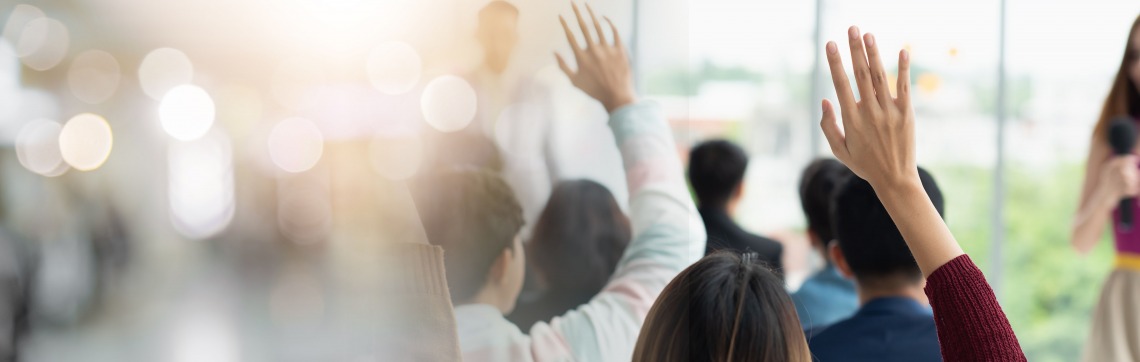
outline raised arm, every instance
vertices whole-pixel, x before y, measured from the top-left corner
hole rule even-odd
[[[1108,146],[1103,139],[1093,138],[1091,142],[1078,209],[1075,216],[1070,237],[1072,245],[1079,253],[1084,254],[1091,250],[1103,234],[1105,227],[1111,219],[1111,214],[1121,198],[1127,196],[1135,196],[1140,189],[1140,176],[1137,171],[1137,157],[1132,155],[1126,156],[1112,157]]]
[[[897,97],[892,97],[874,36],[870,34],[861,36],[857,27],[850,27],[849,37],[854,73],[861,100],[855,100],[836,45],[830,41],[825,47],[842,114],[842,127],[837,123],[835,109],[824,99],[821,125],[833,153],[857,175],[870,183],[895,223],[928,281],[927,291],[934,312],[944,361],[990,360],[1025,360],[1011,327],[984,276],[963,252],[923,189],[917,171],[914,134],[915,117],[910,103],[909,54],[904,50],[899,53]]]
[[[612,22],[606,19],[612,32],[612,41],[607,41],[601,24],[588,6],[592,26],[585,21],[575,5],[578,27],[582,31],[585,44],[582,48],[566,20],[562,23],[576,60],[576,70],[572,70],[566,60],[557,55],[558,63],[574,85],[601,103],[610,114],[609,123],[621,152],[630,194],[630,217],[633,228],[633,237],[607,286],[588,303],[553,320],[549,326],[539,322],[530,332],[536,344],[558,338],[545,338],[550,334],[564,337],[578,361],[629,361],[646,314],[662,289],[675,275],[703,255],[705,232],[685,185],[684,174],[668,124],[658,108],[649,102],[637,101],[626,50]]]

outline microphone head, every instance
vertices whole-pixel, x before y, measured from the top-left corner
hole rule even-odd
[[[1132,118],[1123,116],[1119,116],[1112,119],[1108,132],[1108,141],[1114,152],[1119,155],[1131,153],[1135,145],[1137,134],[1136,127]]]

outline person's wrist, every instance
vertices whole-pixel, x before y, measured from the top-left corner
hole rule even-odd
[[[608,113],[612,113],[625,106],[636,103],[637,99],[636,95],[631,91],[617,93],[602,103]]]
[[[877,192],[890,192],[908,190],[916,188],[922,189],[921,181],[916,168],[914,172],[891,175],[887,175],[873,180],[867,180]]]

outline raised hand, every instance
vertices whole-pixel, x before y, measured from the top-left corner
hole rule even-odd
[[[632,73],[627,53],[616,28],[607,16],[605,19],[612,31],[613,41],[607,42],[602,26],[587,3],[586,5],[597,37],[591,37],[591,30],[583,19],[577,5],[572,3],[573,9],[585,41],[585,47],[581,47],[564,18],[559,17],[574,56],[578,71],[572,71],[561,55],[554,53],[561,69],[571,80],[572,84],[603,104],[609,113],[637,100],[633,85]]]
[[[900,51],[898,63],[897,97],[892,97],[874,36],[870,33],[860,36],[859,28],[852,26],[849,30],[849,41],[856,83],[861,97],[859,101],[855,100],[835,42],[827,42],[826,53],[842,114],[842,129],[837,122],[834,107],[825,99],[822,104],[823,112],[821,126],[834,155],[859,176],[878,188],[882,186],[889,187],[900,182],[919,182],[915,157],[914,124],[914,114],[910,102],[909,69],[909,56],[906,50]]]

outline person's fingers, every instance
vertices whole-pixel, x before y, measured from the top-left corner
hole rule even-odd
[[[881,107],[886,107],[891,101],[891,96],[888,84],[887,76],[882,64],[878,49],[878,45],[873,34],[868,33],[863,36],[866,49],[868,64],[873,87],[877,100]]]
[[[847,149],[844,131],[840,129],[833,106],[825,98],[822,102],[823,115],[820,124],[826,139],[835,157],[847,165],[850,154]]]
[[[590,16],[596,32],[598,44],[603,46],[607,44],[603,29],[599,21],[592,10],[591,6],[586,2],[586,7],[587,11]]]
[[[558,17],[563,28],[568,41],[571,47],[573,52],[576,54],[580,52],[582,48],[578,45],[577,39],[562,16]]]
[[[613,40],[613,44],[616,48],[623,49],[622,41],[619,33],[612,21],[612,20],[607,17],[604,17],[604,20],[610,25]]]
[[[909,111],[910,103],[910,66],[909,52],[904,49],[899,52],[898,69],[897,90],[896,103],[898,107],[905,112]]]
[[[585,22],[580,12],[579,8],[576,4],[572,2],[572,7],[577,19],[577,21],[582,32],[586,43],[586,48],[592,48],[595,44],[595,43]]]
[[[849,28],[849,43],[853,69],[857,86],[863,106],[869,106],[876,103],[875,101],[869,102],[866,101],[875,99],[874,89],[873,87],[862,38],[857,27],[853,26]]]
[[[559,68],[565,73],[567,77],[573,79],[574,73],[570,68],[566,62],[561,56],[561,55],[556,52],[554,54],[556,58]]]
[[[837,96],[841,107],[845,109],[854,109],[855,102],[850,85],[849,79],[845,71],[835,42],[832,41],[827,43],[825,50]]]

